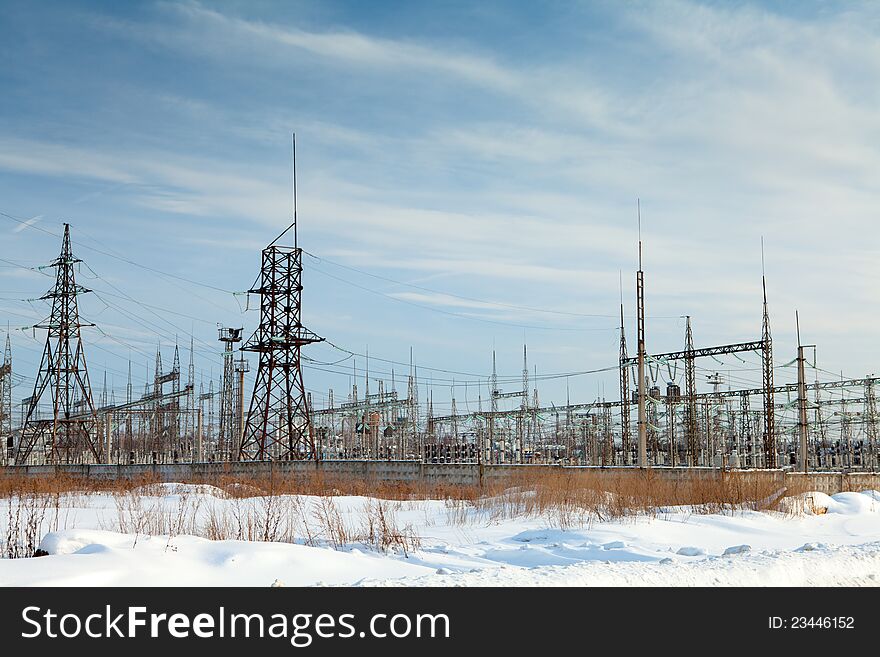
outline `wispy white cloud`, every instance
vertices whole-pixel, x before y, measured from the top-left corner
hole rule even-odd
[[[257,56],[263,64],[271,66],[283,65],[285,59],[279,56],[279,48],[304,52],[320,58],[366,69],[428,71],[470,81],[477,84],[503,90],[516,87],[520,80],[516,74],[495,63],[487,56],[435,48],[413,40],[380,38],[363,34],[352,30],[314,31],[257,20],[248,20],[220,12],[197,2],[168,3],[159,3],[169,16],[177,18],[176,23],[147,25],[99,16],[93,17],[92,23],[97,27],[167,47],[181,48],[219,57]]]
[[[62,144],[45,137],[0,134],[0,169],[65,181],[105,184],[120,207],[169,216],[213,232],[187,231],[180,240],[187,245],[257,250],[263,236],[287,224],[290,208],[288,133],[295,128],[303,144],[300,168],[300,215],[306,248],[359,267],[413,280],[440,279],[432,287],[478,298],[584,311],[614,311],[618,302],[618,270],[624,270],[624,299],[631,308],[635,244],[635,198],[641,196],[650,314],[694,314],[701,344],[754,337],[760,327],[760,236],[766,237],[771,304],[781,350],[788,348],[794,306],[837,351],[824,352],[853,363],[869,338],[837,339],[847,332],[869,335],[879,297],[875,220],[880,174],[880,12],[870,3],[825,10],[821,17],[756,6],[667,2],[609,5],[603,50],[588,48],[592,25],[576,26],[553,62],[516,57],[510,44],[430,35],[418,39],[339,24],[304,25],[242,6],[236,14],[199,3],[165,4],[147,20],[96,19],[101,36],[112,35],[199,72],[198,85],[143,83],[143,114],[157,111],[178,129],[175,138],[138,134],[123,148],[84,133]],[[331,293],[310,298],[311,313],[343,335],[420,339],[437,346],[445,342],[422,317],[385,319],[375,312],[369,326],[339,319]],[[468,307],[450,295],[392,292],[420,304],[507,317],[491,304]],[[651,323],[651,345],[673,348],[681,342],[680,326]],[[354,298],[343,314],[361,315],[375,304]],[[119,129],[134,134],[146,118],[134,115]],[[127,100],[127,92],[108,92],[108,99]],[[229,143],[229,152],[204,146]],[[567,354],[562,337],[553,346]]]
[[[420,303],[452,308],[464,308],[506,311],[510,309],[496,303],[469,300],[447,294],[437,293],[413,292],[391,292],[387,295],[400,299]]]
[[[149,24],[126,22],[101,16],[91,19],[95,27],[160,47],[224,60],[247,61],[270,70],[296,67],[295,53],[306,54],[325,66],[332,64],[386,78],[390,74],[415,75],[422,84],[443,80],[471,84],[478,93],[497,93],[544,112],[550,110],[561,113],[578,123],[608,130],[625,130],[627,126],[617,119],[626,111],[623,106],[615,107],[606,91],[575,64],[552,68],[536,67],[527,70],[498,61],[490,51],[467,46],[462,43],[433,43],[401,38],[383,38],[348,29],[320,31],[260,20],[250,20],[218,11],[197,2],[159,3],[174,21]],[[572,78],[577,78],[580,83],[572,85]]]
[[[212,216],[216,215],[242,217],[258,222],[267,221],[273,225],[283,219],[287,210],[280,207],[289,203],[284,197],[285,189],[253,175],[253,167],[247,167],[252,175],[247,175],[213,159],[196,158],[176,152],[140,151],[136,158],[129,152],[69,145],[26,139],[0,138],[0,168],[8,171],[69,179],[84,179],[118,184],[113,187],[130,186],[129,195],[137,204],[163,211],[198,216]]]
[[[38,223],[42,218],[43,220],[43,215],[36,215],[19,224],[15,225],[12,229],[12,233],[18,233]]]

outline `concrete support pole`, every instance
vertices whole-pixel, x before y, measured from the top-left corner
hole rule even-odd
[[[813,347],[813,345],[802,345],[800,336],[799,325],[799,318],[796,310],[796,326],[798,345],[797,360],[798,382],[797,380],[799,419],[798,418],[799,438],[799,461],[798,465],[800,470],[805,473],[808,471],[809,464],[808,441],[807,398],[805,374],[805,361],[804,350],[808,347]]]
[[[196,449],[195,458],[196,462],[204,462],[203,439],[202,427],[203,413],[203,409],[199,408],[197,412],[196,435]]]
[[[234,447],[233,452],[233,460],[238,460],[238,456],[241,445],[243,441],[243,437],[246,424],[246,420],[244,408],[244,394],[245,390],[244,386],[245,368],[240,366],[238,373],[239,377],[238,382],[238,404],[237,415],[238,419],[237,426],[237,443]]]
[[[804,354],[804,347],[799,345],[797,360],[798,382],[798,397],[799,419],[798,425],[799,429],[799,469],[806,473],[808,470],[808,438],[807,415],[807,401],[805,375]]]
[[[112,411],[106,412],[105,441],[106,441],[105,448],[105,456],[104,460],[106,464],[112,464]]]

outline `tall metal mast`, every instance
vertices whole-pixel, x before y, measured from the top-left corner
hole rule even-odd
[[[777,450],[775,428],[773,381],[773,365],[772,342],[769,319],[766,288],[766,279],[763,269],[763,238],[762,241],[762,279],[763,301],[762,346],[762,376],[763,389],[765,422],[764,423],[764,452],[765,460],[764,467],[773,468],[777,467]]]
[[[530,439],[531,430],[529,414],[529,378],[527,354],[527,347],[524,343],[523,348],[522,392],[520,425],[519,438],[519,447],[516,461],[523,464],[525,457],[525,452]]]
[[[688,466],[699,466],[700,456],[700,445],[697,434],[696,374],[693,335],[690,315],[686,317],[685,356],[685,377],[686,413],[687,449]]]
[[[499,393],[497,381],[496,356],[495,350],[493,348],[492,357],[492,373],[490,379],[490,416],[488,425],[489,427],[489,455],[486,461],[492,462],[491,454],[495,452],[496,432],[496,417],[498,413],[498,395]]]
[[[640,230],[640,201],[638,202],[639,236],[639,269],[637,273],[637,314],[638,384],[638,459],[637,466],[643,468],[648,467],[647,456],[647,429],[646,406],[645,373],[645,310],[644,287],[644,273],[642,269],[642,244]]]

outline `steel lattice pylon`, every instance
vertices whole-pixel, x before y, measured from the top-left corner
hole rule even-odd
[[[13,458],[12,413],[12,357],[10,337],[7,331],[3,361],[0,365],[0,449],[6,449],[4,453],[0,454],[0,461]]]
[[[47,322],[34,327],[49,330],[33,394],[27,406],[22,434],[15,452],[15,464],[25,464],[36,445],[43,443],[45,462],[80,462],[91,459],[101,463],[102,444],[97,434],[97,419],[88,376],[80,328],[93,325],[79,322],[77,295],[91,291],[75,283],[74,265],[82,261],[72,256],[69,225],[65,223],[61,254],[50,266],[56,268],[57,275],[55,287],[41,298],[52,302],[51,314]],[[38,410],[41,399],[49,394],[53,409],[51,418],[38,418]]]
[[[232,328],[220,327],[219,332],[219,341],[224,342],[224,365],[220,399],[220,422],[218,442],[218,449],[222,455],[237,453],[240,448],[239,443],[240,422],[236,422],[236,413],[234,380],[235,366],[233,354],[234,344],[241,341],[242,328]]]
[[[624,308],[622,302],[620,308],[620,350],[619,354],[620,362],[620,373],[621,431],[622,465],[628,465],[630,452],[630,412],[629,367],[626,362],[628,358],[624,324]]]
[[[280,460],[321,458],[315,448],[306,393],[301,369],[301,347],[324,340],[301,324],[301,302],[302,250],[297,247],[277,246],[273,244],[262,251],[260,287],[249,291],[261,295],[261,319],[259,328],[241,349],[259,353],[259,363],[255,384],[238,457],[243,460]]]

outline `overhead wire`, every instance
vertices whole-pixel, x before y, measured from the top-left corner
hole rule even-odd
[[[117,294],[103,290],[92,290],[107,308],[114,310],[147,331],[169,339],[168,330],[151,321],[104,298],[113,297],[140,306],[176,331],[174,338],[187,332],[155,311],[170,314],[205,323],[213,323],[208,320],[153,304],[140,302],[98,274],[90,265],[83,263],[94,276],[118,292]],[[376,274],[330,260],[307,251],[302,252],[317,261],[390,283],[485,305],[490,309],[503,308],[572,317],[593,318],[617,318],[617,315],[589,314],[489,301],[442,291]],[[323,275],[365,291],[402,303],[430,311],[467,320],[525,329],[560,331],[617,331],[619,327],[597,328],[561,327],[521,324],[449,311],[417,303],[357,284],[319,269],[313,269]],[[105,248],[98,248],[78,240],[73,240],[79,246],[161,276],[226,294],[238,295],[242,294],[143,264],[115,252],[111,248],[79,228],[78,232]],[[339,360],[323,362],[307,356],[308,368],[350,378],[351,372],[328,369],[354,358],[366,356],[327,341],[330,346],[347,355]],[[451,380],[455,386],[481,385],[488,379],[488,375],[419,365],[423,370],[461,376],[471,376],[473,380]],[[532,377],[533,382],[612,371],[619,367],[615,366],[578,372],[558,373]],[[27,227],[58,238],[58,234],[25,219],[0,211],[0,215]],[[729,381],[750,385],[756,382],[730,372],[760,371],[761,367],[751,368],[725,368]],[[104,337],[145,356],[151,355],[99,328]],[[0,257],[1,262],[52,277],[41,267],[32,267]],[[201,347],[197,353],[215,356],[221,352],[199,338]],[[408,363],[371,355],[372,360],[409,367]],[[417,380],[422,383],[447,382],[451,379],[418,376]],[[515,383],[518,376],[498,377],[499,383]],[[813,367],[818,371],[836,376],[840,373]],[[745,364],[753,364],[734,353],[735,358]],[[696,367],[702,372],[714,372],[713,368]],[[373,369],[371,373],[388,375],[390,373]],[[31,319],[28,315],[7,311],[11,314]],[[120,355],[104,348],[98,347],[116,357]],[[841,389],[833,392],[843,395],[849,392]],[[214,302],[196,295],[203,300],[216,306]],[[322,396],[321,391],[309,391]],[[774,367],[783,369],[787,364]],[[716,359],[722,365],[726,365],[722,360]],[[657,315],[654,319],[667,317]]]

